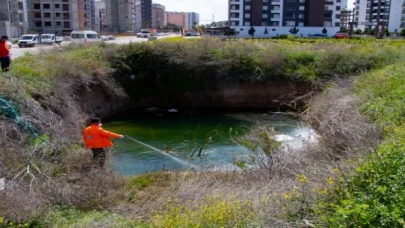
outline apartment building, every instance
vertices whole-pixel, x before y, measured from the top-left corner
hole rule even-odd
[[[359,28],[363,30],[366,28],[372,29],[380,22],[385,22],[385,27],[391,32],[399,31],[405,28],[405,2],[402,0],[357,0],[355,3],[356,8],[355,13],[355,22],[357,22]]]
[[[187,12],[189,13],[185,13],[185,28],[189,30],[196,30],[197,25],[199,25],[199,14],[194,12]]]
[[[199,26],[199,14],[194,12],[167,12],[166,15],[166,19],[167,23],[175,24],[184,28],[188,30],[195,30],[197,26],[198,24]]]
[[[178,26],[185,27],[185,13],[181,12],[166,12],[166,18],[167,24],[174,24]]]
[[[0,0],[0,35],[6,35],[10,37],[18,37],[22,35],[25,31],[24,4],[23,0]]]
[[[341,0],[255,0],[229,0],[229,18],[230,26],[238,31],[241,35],[247,35],[247,31],[252,25],[260,35],[273,36],[279,34],[288,34],[291,27],[299,27],[300,31],[298,35],[306,36],[312,34],[320,34],[324,27],[329,31],[327,35],[334,35],[340,28],[340,22]]]
[[[152,26],[152,0],[136,0],[141,3],[141,15],[142,21],[141,19],[142,28],[151,28]]]
[[[73,30],[95,30],[95,5],[94,0],[27,0],[29,32],[34,33],[50,33],[62,36],[70,35]]]
[[[108,30],[106,14],[106,4],[105,0],[100,0],[102,1],[96,1],[95,4],[95,31],[97,31],[99,33]]]
[[[106,0],[106,10],[108,30],[110,32],[118,33],[131,32],[135,32],[135,22],[136,24],[135,15],[135,7],[138,0]]]
[[[162,29],[165,25],[165,6],[158,4],[153,3],[152,6],[152,28]]]

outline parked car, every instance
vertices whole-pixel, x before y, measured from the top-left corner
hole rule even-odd
[[[35,34],[26,34],[24,35],[23,35],[19,38],[18,45],[20,48],[23,47],[33,47],[37,44],[39,44],[40,40],[40,39],[39,35]]]
[[[55,34],[42,34],[41,37],[41,43],[46,44],[52,44],[54,43],[61,44],[63,40],[63,37],[59,37],[54,35]]]
[[[108,37],[106,36],[100,36],[101,41],[108,41]]]
[[[325,34],[313,34],[308,36],[311,38],[327,38],[327,35]]]
[[[111,35],[107,36],[108,40],[116,40],[116,37]]]
[[[336,33],[334,37],[338,39],[344,39],[349,38],[349,35],[346,33],[338,33],[340,32]]]

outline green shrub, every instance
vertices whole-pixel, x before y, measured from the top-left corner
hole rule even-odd
[[[403,96],[405,92],[405,72],[404,64],[397,64],[378,71],[362,75],[356,83],[358,95],[365,101],[361,110],[379,125],[385,129],[385,140],[356,170],[352,175],[341,179],[335,187],[329,190],[328,196],[318,204],[318,215],[333,227],[403,227],[405,215],[405,159],[404,155],[405,147],[405,126],[404,122],[405,110],[403,103]]]

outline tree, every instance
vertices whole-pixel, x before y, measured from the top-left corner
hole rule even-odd
[[[327,33],[327,29],[325,28],[323,28],[322,33],[324,35],[328,34]]]
[[[267,26],[264,31],[264,35],[268,35],[269,34],[268,31]]]
[[[369,35],[371,32],[370,27],[369,29],[368,27],[364,29],[364,34]]]
[[[385,28],[385,32],[384,30],[386,37],[387,35],[387,37],[391,35],[391,34],[388,29],[389,28]]]
[[[400,36],[405,37],[405,29],[402,29],[400,33]]]
[[[358,28],[355,30],[355,34],[360,35],[362,34],[362,30]]]
[[[248,34],[252,36],[253,38],[256,31],[253,26],[248,30]]]
[[[294,35],[298,33],[299,31],[299,29],[295,26],[289,30],[290,33]]]

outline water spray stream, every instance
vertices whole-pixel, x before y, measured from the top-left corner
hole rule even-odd
[[[157,152],[158,152],[163,155],[168,157],[177,162],[181,164],[192,168],[197,170],[200,169],[196,166],[183,160],[169,154],[152,146],[151,146],[140,141],[135,139],[128,136],[125,136],[125,138],[127,138],[146,147],[151,149]]]

